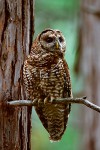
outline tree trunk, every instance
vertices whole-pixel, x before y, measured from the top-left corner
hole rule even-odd
[[[23,87],[22,72],[22,68],[25,57],[29,54],[29,51],[32,43],[33,25],[33,0],[21,0],[23,1],[17,0],[0,0],[0,150],[30,150],[30,139],[31,117],[31,106],[30,108],[24,107],[11,107],[6,105],[6,102],[12,100],[25,99],[25,93]]]
[[[82,10],[81,27],[80,47],[81,51],[80,56],[80,60],[79,65],[80,63],[80,68],[81,72],[84,77],[84,88],[85,86],[84,95],[85,95],[94,103],[100,106],[100,0],[83,0],[82,7],[81,6]],[[84,108],[83,115],[83,119],[82,117],[83,122],[83,126],[84,130],[83,134],[84,136],[84,142],[83,149],[88,150],[100,150],[100,114],[91,110],[88,108]]]

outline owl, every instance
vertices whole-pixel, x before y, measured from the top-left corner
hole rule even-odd
[[[37,102],[37,104],[35,107],[35,109],[43,125],[49,134],[51,136],[49,137],[51,141],[57,141],[61,140],[62,136],[63,135],[67,125],[68,118],[71,108],[71,104],[55,104],[51,102],[54,100],[59,100],[59,98],[63,98],[72,97],[72,91],[70,77],[69,69],[67,64],[64,58],[66,48],[66,44],[65,39],[61,31],[57,30],[50,29],[46,29],[40,33],[34,41],[29,55],[24,63],[23,71],[23,75],[25,90],[27,94],[27,99]],[[43,105],[40,104],[42,103]]]

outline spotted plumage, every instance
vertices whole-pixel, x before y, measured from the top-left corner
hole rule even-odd
[[[71,105],[70,104],[66,105],[62,104],[56,104],[48,103],[48,101],[52,101],[54,99],[64,98],[68,97],[72,97],[72,94],[70,76],[68,66],[64,58],[64,56],[66,48],[66,43],[64,37],[60,31],[58,30],[47,29],[37,36],[37,37],[33,43],[30,54],[24,63],[23,72],[24,83],[28,99],[38,102],[38,105],[35,107],[35,109],[43,125],[48,132],[50,136],[50,140],[53,141],[59,141],[61,138],[66,128],[67,123]],[[44,105],[39,105],[40,102],[44,102]]]

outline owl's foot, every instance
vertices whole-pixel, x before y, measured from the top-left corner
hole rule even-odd
[[[39,106],[37,107],[41,106],[41,99],[35,99],[34,98],[33,103],[37,105],[35,106]]]
[[[40,99],[38,99],[38,107],[40,107],[42,102],[42,100]]]
[[[44,104],[51,103],[53,102],[55,98],[51,96],[49,96],[44,99]]]
[[[34,98],[33,103],[37,104],[39,102],[37,101],[39,100],[35,99]]]
[[[50,100],[51,104],[55,99],[52,95]]]
[[[46,97],[44,100],[44,105],[47,105],[45,104],[49,103],[50,100],[49,97]]]

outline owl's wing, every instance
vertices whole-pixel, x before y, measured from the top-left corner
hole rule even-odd
[[[44,100],[44,95],[40,94],[43,93],[42,89],[39,88],[40,79],[38,78],[40,78],[39,71],[37,71],[33,61],[31,61],[31,57],[29,57],[24,63],[23,72],[23,76],[25,88],[27,99],[34,100],[32,101],[36,100],[37,100],[37,101],[41,99],[42,100]],[[40,106],[36,107],[35,108],[35,109],[44,127],[47,129],[47,120],[45,116],[43,114],[44,107]],[[38,90],[37,88],[38,86]]]
[[[64,85],[64,98],[68,97],[72,97],[72,90],[71,83],[69,70],[68,65],[65,60],[63,60],[64,70],[65,68],[64,78],[64,82],[65,80]]]
[[[65,60],[63,60],[63,64],[65,69],[65,73],[64,73],[64,90],[63,90],[63,96],[65,99],[66,97],[70,97],[71,98],[72,97],[72,87],[71,87],[70,73],[69,73],[69,68],[68,68],[68,65]],[[71,109],[71,104],[68,105],[69,106],[69,114]],[[67,108],[68,109],[68,107]],[[68,110],[67,111],[68,111]],[[68,113],[68,112],[67,113]]]
[[[48,129],[48,121],[44,115],[42,114],[44,114],[43,110],[45,109],[43,108],[47,106],[42,106],[44,107],[40,106],[41,107],[37,106],[39,107],[35,107],[35,109],[43,125],[46,130]]]
[[[72,97],[72,92],[71,83],[69,69],[68,65],[65,60],[63,60],[64,70],[65,68],[64,79],[64,85],[63,96],[64,98],[68,97]],[[69,114],[71,110],[71,104],[67,104],[69,105],[65,105],[64,118],[64,129],[65,131],[66,127],[68,119]]]

